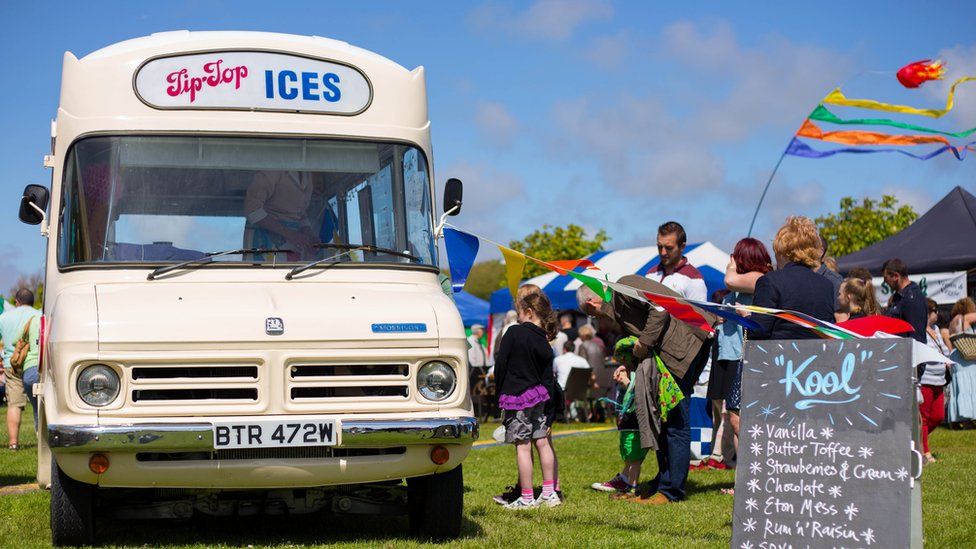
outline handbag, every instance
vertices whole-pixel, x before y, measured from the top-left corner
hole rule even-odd
[[[22,372],[25,361],[30,348],[29,337],[29,332],[32,320],[31,318],[26,324],[22,333],[15,343],[14,349],[11,355],[10,364],[14,372],[18,374]]]

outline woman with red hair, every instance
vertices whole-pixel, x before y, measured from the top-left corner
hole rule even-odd
[[[743,328],[735,322],[724,322],[717,328],[717,351],[710,373],[707,396],[712,402],[713,433],[712,454],[704,463],[706,467],[721,469],[728,468],[723,459],[723,454],[732,455],[732,451],[723,452],[721,431],[730,426],[734,435],[738,436],[742,349],[744,338]],[[770,256],[762,242],[753,238],[743,238],[736,244],[726,271],[725,284],[732,292],[723,298],[723,304],[740,304],[747,305],[752,303],[752,292],[759,277],[772,270],[772,263]]]

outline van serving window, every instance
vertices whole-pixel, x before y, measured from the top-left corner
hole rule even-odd
[[[60,265],[115,263],[163,264],[198,258],[209,252],[238,248],[278,248],[292,250],[274,257],[253,254],[222,256],[213,262],[243,262],[256,264],[304,262],[336,255],[336,250],[315,245],[338,244],[370,245],[400,251],[419,258],[415,261],[378,252],[356,250],[339,257],[338,261],[436,264],[431,215],[428,168],[424,155],[414,147],[399,144],[315,139],[157,136],[122,136],[86,138],[72,146],[67,163],[58,258]]]

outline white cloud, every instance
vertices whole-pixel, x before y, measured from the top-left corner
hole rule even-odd
[[[604,36],[594,39],[583,53],[583,57],[589,61],[601,67],[608,69],[616,68],[623,65],[630,50],[631,42],[631,35],[625,30],[612,35]]]
[[[852,62],[847,56],[822,48],[797,44],[780,37],[762,39],[759,46],[750,48],[741,46],[728,23],[723,22],[707,27],[690,22],[677,22],[664,29],[661,48],[674,60],[700,72],[710,88],[724,91],[718,99],[704,102],[694,114],[690,123],[715,140],[730,141],[740,140],[770,126],[797,127],[817,102],[851,70]]]
[[[602,0],[536,0],[527,8],[521,11],[514,11],[508,6],[492,2],[480,5],[469,14],[469,22],[479,28],[487,30],[499,29],[522,38],[550,41],[564,41],[571,37],[578,28],[589,22],[606,20],[613,16],[613,9],[609,2]]]
[[[659,81],[652,94],[641,96],[625,93],[614,96],[596,94],[558,102],[551,111],[555,127],[549,143],[556,155],[567,162],[595,161],[607,187],[628,193],[628,200],[651,203],[659,197],[682,196],[716,190],[729,181],[723,157],[730,145],[739,146],[760,135],[782,132],[784,147],[790,133],[830,87],[839,81],[852,63],[846,56],[826,49],[794,43],[779,37],[759,38],[759,46],[742,46],[728,22],[704,26],[691,22],[677,22],[665,28],[658,43],[640,54],[648,63],[633,70],[668,73],[672,64],[681,68],[682,78],[673,82]],[[807,188],[803,186],[781,203],[794,208],[818,197],[806,196]],[[757,177],[756,189],[750,188],[748,196],[758,198],[767,174]]]
[[[679,123],[664,103],[653,97],[638,97],[624,95],[615,99],[601,101],[584,98],[558,103],[552,111],[557,133],[552,144],[556,154],[574,160],[592,160],[599,166],[603,180],[608,187],[629,193],[641,200],[652,199],[653,195],[674,196],[693,190],[707,189],[721,183],[725,176],[723,163],[718,157],[699,145],[697,136]]]
[[[874,198],[879,199],[884,195],[892,195],[896,197],[900,204],[906,204],[912,207],[919,215],[923,214],[935,204],[936,200],[929,192],[919,188],[900,185],[886,185]],[[939,199],[943,198],[940,195]]]
[[[939,56],[946,64],[947,73],[944,80],[931,82],[924,84],[923,88],[931,98],[938,100],[939,108],[943,108],[951,84],[960,77],[976,75],[976,44],[959,45],[939,51]],[[946,118],[957,124],[966,126],[951,131],[971,128],[976,120],[976,82],[967,82],[957,87],[956,97],[954,108]]]
[[[496,147],[506,149],[511,147],[516,137],[519,125],[517,121],[509,112],[505,106],[499,103],[482,101],[475,106],[475,124],[482,138],[490,144]]]
[[[441,169],[442,173],[461,179],[464,184],[462,212],[448,221],[461,227],[501,242],[506,242],[510,238],[519,236],[512,233],[513,226],[509,214],[514,213],[512,208],[503,208],[504,204],[519,204],[524,202],[526,195],[524,182],[520,176],[500,170],[486,163],[462,161]],[[438,214],[441,208],[438,204]]]

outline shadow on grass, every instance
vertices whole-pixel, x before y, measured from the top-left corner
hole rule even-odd
[[[96,524],[99,544],[147,546],[197,544],[211,546],[229,545],[248,546],[308,545],[338,543],[342,542],[359,544],[408,541],[424,541],[410,536],[407,517],[381,517],[365,515],[336,515],[320,513],[298,516],[211,517],[196,516],[188,520],[125,520],[107,519]],[[461,539],[483,538],[485,533],[481,525],[465,516],[462,520]]]
[[[22,485],[22,484],[36,483],[36,475],[0,474],[0,487]]]
[[[730,479],[722,478],[694,478],[689,476],[686,485],[686,495],[689,497],[693,495],[699,495],[720,493],[720,490],[734,488],[734,478]]]

